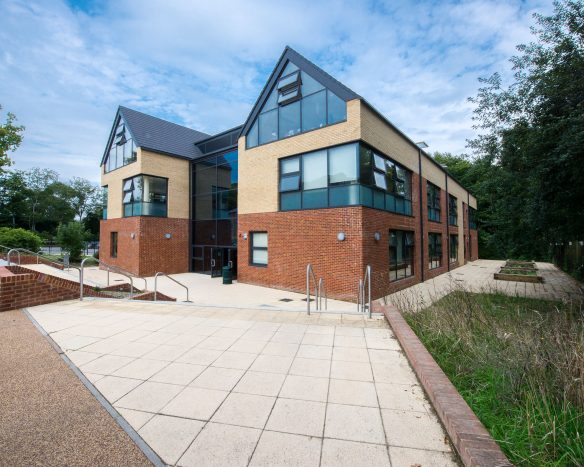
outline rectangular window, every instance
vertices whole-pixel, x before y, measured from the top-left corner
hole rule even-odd
[[[300,102],[294,102],[281,108],[279,114],[279,137],[282,138],[300,133]]]
[[[108,187],[107,185],[102,187],[102,217],[103,219],[107,219],[108,198]]]
[[[449,219],[449,225],[457,226],[458,219],[457,210],[457,198],[449,194],[448,196],[449,208],[449,213],[448,211]]]
[[[428,233],[428,245],[429,265],[429,269],[434,269],[440,267],[442,263],[442,235],[437,233]]]
[[[259,115],[259,144],[264,144],[278,139],[278,108],[273,110]]]
[[[450,235],[450,243],[449,250],[450,257],[449,259],[450,263],[454,263],[458,261],[458,235]]]
[[[476,210],[473,208],[469,206],[469,211],[468,209],[469,215],[469,228],[475,230],[477,229]]]
[[[250,264],[256,266],[268,266],[268,232],[250,232]]]
[[[302,131],[304,132],[323,127],[326,125],[326,95],[325,91],[321,91],[306,97],[302,101]]]
[[[110,257],[113,258],[117,258],[118,248],[118,232],[110,232]]]
[[[414,275],[414,233],[412,232],[397,230],[389,230],[389,280],[394,281]]]
[[[142,216],[167,217],[167,192],[168,180],[164,178],[145,175],[139,175],[124,181],[123,190],[123,217]]]
[[[280,210],[310,209],[345,206],[360,205],[407,215],[412,215],[411,186],[411,172],[382,155],[378,154],[358,143],[351,143],[280,160],[279,192],[280,192]]]
[[[427,181],[427,202],[428,220],[438,222],[440,222],[440,213],[441,209],[440,202],[440,188],[433,184]]]

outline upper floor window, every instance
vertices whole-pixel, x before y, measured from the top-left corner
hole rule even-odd
[[[108,187],[107,185],[102,187],[102,217],[103,219],[107,219],[108,198]]]
[[[246,136],[246,147],[250,148],[336,123],[346,120],[346,103],[308,74],[297,67],[292,62],[288,63]]]
[[[476,230],[477,228],[476,209],[473,208],[469,206],[469,228],[472,229]]]
[[[137,150],[122,118],[119,118],[107,158],[104,164],[104,170],[106,173],[136,161],[137,159]]]
[[[428,219],[432,221],[439,222],[441,221],[440,212],[441,214],[440,195],[440,188],[433,184],[427,181],[427,201]]]
[[[167,190],[168,180],[164,178],[145,175],[140,175],[124,180],[123,189],[123,213],[124,217],[137,216],[144,216],[167,217]]]
[[[457,226],[458,219],[457,208],[457,198],[449,194],[448,197],[449,207],[448,211],[449,219],[449,225]]]
[[[357,205],[362,205],[404,214],[411,214],[411,173],[391,160],[360,144],[352,143],[285,158],[280,160],[280,210],[311,209]]]

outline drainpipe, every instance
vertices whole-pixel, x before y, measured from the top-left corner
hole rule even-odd
[[[422,190],[422,151],[419,147],[419,203],[420,225],[420,254],[421,278],[421,282],[425,281],[424,280],[424,236],[423,213]]]
[[[446,229],[447,251],[447,270],[450,271],[450,244],[449,221],[449,202],[448,181],[448,175],[445,170],[445,175],[446,197]]]

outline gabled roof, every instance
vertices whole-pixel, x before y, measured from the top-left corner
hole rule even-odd
[[[282,71],[290,60],[294,64],[301,70],[307,73],[325,87],[331,91],[344,101],[348,101],[357,98],[362,99],[359,95],[344,85],[310,61],[288,46],[287,45],[282,54],[252,109],[242,128],[240,135],[245,135],[249,130],[270,94]]]
[[[122,117],[130,134],[134,140],[135,145],[143,149],[176,157],[188,159],[193,159],[203,155],[194,143],[209,138],[210,135],[125,107],[119,106],[100,166],[105,163],[114,134],[118,117]]]
[[[440,164],[428,153],[421,148],[410,138],[370,103],[364,98],[340,82],[287,45],[284,50],[261,93],[253,107],[241,130],[240,136],[246,135],[269,96],[282,71],[290,60],[294,64],[300,69],[306,72],[324,86],[329,89],[346,102],[355,99],[359,99],[374,113],[420,152],[424,156],[432,162],[439,169],[466,189],[449,171]]]

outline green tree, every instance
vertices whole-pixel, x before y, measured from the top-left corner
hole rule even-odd
[[[23,138],[22,134],[25,128],[22,126],[15,125],[16,118],[14,114],[8,112],[5,124],[0,124],[0,175],[4,170],[4,168],[13,164],[8,154],[9,151],[15,151],[21,143]],[[0,104],[0,111],[2,110],[2,106]]]
[[[0,225],[5,225],[13,227],[23,227],[27,225],[27,221],[24,215],[26,208],[26,202],[28,195],[28,189],[25,182],[23,172],[19,171],[6,171],[0,174]]]
[[[71,190],[71,194],[69,198],[69,202],[79,221],[82,220],[89,211],[94,210],[97,205],[101,202],[101,194],[98,186],[86,179],[78,177],[73,177],[68,184]]]
[[[514,83],[504,87],[499,73],[481,80],[482,84],[477,96],[469,100],[476,105],[474,112],[475,127],[481,134],[469,142],[475,158],[467,172],[482,171],[482,180],[476,184],[475,191],[479,204],[480,226],[487,243],[487,251],[494,256],[522,256],[532,258],[542,258],[547,256],[550,244],[557,241],[580,240],[584,232],[584,171],[581,166],[584,158],[584,5],[581,1],[566,0],[554,2],[554,12],[551,16],[535,15],[536,25],[532,30],[536,40],[526,45],[518,46],[519,55],[511,58],[514,74]]]
[[[88,235],[82,223],[74,221],[72,221],[66,224],[62,224],[58,227],[56,240],[61,247],[70,254],[70,260],[74,262],[78,262],[81,260],[81,256],[85,241]]]

